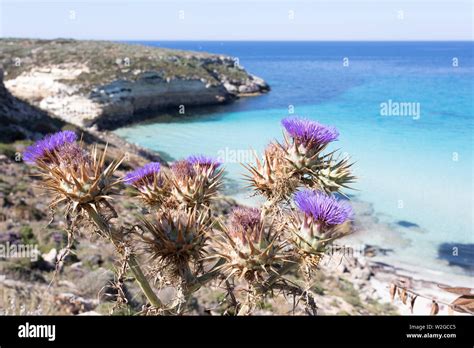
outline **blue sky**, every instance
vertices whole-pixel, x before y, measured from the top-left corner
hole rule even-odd
[[[0,37],[56,38],[61,37],[84,39],[141,40],[473,40],[473,0],[290,0],[187,0],[98,0],[64,1],[54,0],[46,1],[0,0]]]

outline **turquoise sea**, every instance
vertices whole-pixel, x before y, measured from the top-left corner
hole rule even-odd
[[[474,203],[473,192],[474,42],[169,42],[142,42],[147,45],[226,54],[239,57],[239,63],[251,73],[261,77],[269,83],[272,89],[270,93],[261,96],[241,99],[230,105],[187,110],[185,117],[173,113],[161,114],[149,121],[118,129],[116,133],[132,142],[164,153],[172,159],[179,159],[194,153],[225,157],[229,192],[244,201],[249,194],[241,177],[245,171],[234,159],[248,161],[248,149],[262,150],[270,139],[282,139],[280,119],[292,113],[338,127],[341,138],[334,146],[351,156],[356,163],[354,170],[359,179],[352,194],[355,198],[372,203],[378,218],[389,223],[398,223],[403,232],[403,225],[416,226],[418,232],[405,236],[412,241],[411,246],[400,256],[413,261],[430,259],[432,268],[436,268],[437,249],[441,243],[460,243],[474,245],[473,214]],[[382,106],[400,104],[412,106],[405,116],[383,113]]]

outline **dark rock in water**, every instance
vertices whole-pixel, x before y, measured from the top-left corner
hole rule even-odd
[[[444,243],[439,246],[438,251],[438,258],[448,261],[450,265],[455,265],[461,267],[466,270],[470,271],[474,271],[474,244],[445,243]]]
[[[419,225],[418,224],[403,220],[401,220],[397,222],[397,225],[408,228],[415,227],[417,227],[418,229]]]
[[[363,252],[364,256],[371,257],[373,257],[379,255],[383,255],[385,256],[394,251],[393,249],[387,249],[383,248],[373,245],[365,245]]]

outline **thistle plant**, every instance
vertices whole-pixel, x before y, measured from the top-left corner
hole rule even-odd
[[[282,124],[285,130],[283,144],[276,142],[270,143],[266,150],[262,162],[257,157],[257,166],[247,166],[251,174],[249,179],[256,192],[262,194],[267,197],[272,205],[284,200],[289,200],[292,194],[301,186],[312,187],[327,193],[338,192],[343,188],[347,188],[355,179],[350,170],[351,165],[347,159],[337,160],[334,157],[335,152],[323,153],[327,146],[338,138],[339,134],[335,128],[326,126],[314,121],[295,117],[290,117],[282,120]]]
[[[215,159],[200,155],[195,156],[191,156],[185,160],[179,161],[173,164],[171,168],[172,172],[171,183],[173,187],[172,194],[181,205],[187,208],[198,208],[201,206],[208,206],[210,202],[217,193],[222,184],[223,169],[219,169],[221,163]]]
[[[72,247],[75,237],[75,230],[81,221],[85,220],[92,223],[92,231],[111,241],[120,254],[128,254],[124,243],[124,236],[121,230],[113,228],[109,222],[110,218],[116,216],[115,210],[108,202],[121,180],[114,177],[114,173],[123,161],[124,156],[105,166],[107,146],[100,156],[98,147],[94,146],[91,153],[84,146],[82,142],[78,143],[76,134],[71,131],[64,131],[49,136],[26,149],[24,156],[26,162],[36,166],[43,181],[43,187],[56,196],[49,205],[53,211],[62,203],[65,207],[66,219],[69,223],[68,230],[69,239],[68,248]],[[161,304],[148,283],[133,255],[127,255],[129,266],[150,302],[157,306]]]
[[[142,236],[146,251],[150,256],[152,260],[157,260],[161,267],[172,275],[188,270],[190,264],[199,264],[206,253],[204,247],[206,243],[208,224],[208,218],[203,214],[197,213],[195,209],[192,213],[186,213],[182,211],[169,211],[159,212],[153,222],[147,220],[143,220],[143,226],[148,234]]]
[[[162,205],[166,200],[168,191],[164,186],[166,182],[161,171],[161,165],[157,162],[151,162],[140,168],[127,174],[124,179],[126,184],[132,186],[136,189],[136,195],[140,197],[144,204],[151,207]]]
[[[123,161],[123,157],[105,166],[106,150],[99,154],[97,146],[93,148],[91,153],[84,149],[81,143],[76,142],[77,136],[71,131],[63,131],[47,137],[43,140],[27,148],[24,158],[27,163],[34,164],[39,170],[46,189],[56,196],[51,205],[52,209],[60,203],[65,203],[67,207],[66,213],[77,218],[82,218],[85,212],[93,212],[99,215],[104,206],[108,206],[107,201],[111,199],[110,194],[113,194],[120,180],[114,179],[113,174]]]
[[[217,235],[213,238],[215,254],[209,258],[221,258],[226,261],[221,267],[223,273],[228,277],[237,277],[245,280],[251,283],[261,281],[265,276],[278,272],[273,268],[283,261],[285,255],[283,251],[285,245],[285,241],[279,238],[278,233],[272,229],[271,225],[267,227],[263,221],[260,210],[256,208],[235,208],[231,214],[229,224],[222,231],[223,233],[220,239]]]
[[[248,172],[247,179],[255,193],[266,199],[261,208],[236,206],[228,216],[214,214],[211,202],[218,200],[223,183],[224,170],[222,163],[210,157],[195,155],[168,165],[151,162],[120,177],[117,174],[123,158],[106,163],[105,151],[100,154],[97,147],[87,150],[82,142],[77,142],[75,133],[63,132],[48,137],[29,148],[25,154],[25,160],[35,165],[43,176],[44,187],[56,195],[50,207],[66,206],[66,214],[92,222],[95,231],[113,243],[120,256],[124,257],[149,302],[145,312],[149,314],[185,314],[189,309],[190,300],[202,286],[224,289],[228,300],[223,313],[238,315],[252,314],[261,302],[279,294],[298,297],[304,304],[307,313],[316,315],[317,307],[310,289],[311,276],[333,242],[349,233],[353,214],[348,202],[337,198],[355,179],[350,170],[348,159],[336,160],[336,151],[327,152],[327,147],[339,137],[338,130],[310,120],[292,117],[281,121],[285,131],[283,143],[273,141],[266,148],[261,159],[257,156],[254,164],[247,165]],[[118,226],[114,219],[114,198],[119,195],[123,183],[133,189],[136,201],[144,206],[139,221],[130,234],[124,226]],[[175,299],[169,303],[163,303],[156,294],[157,289],[171,285],[176,291]],[[138,263],[139,259],[146,262],[145,274]]]

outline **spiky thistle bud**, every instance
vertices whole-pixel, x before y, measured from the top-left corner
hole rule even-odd
[[[147,206],[160,206],[166,199],[169,195],[168,183],[166,181],[165,177],[162,173],[160,163],[156,162],[151,162],[127,174],[124,179],[125,184],[133,186],[138,191],[138,195]]]
[[[69,212],[77,212],[83,209],[92,209],[96,211],[99,204],[111,199],[110,195],[120,181],[113,179],[113,174],[123,160],[123,157],[105,166],[106,154],[107,147],[100,156],[96,145],[90,154],[81,144],[76,142],[77,136],[72,131],[63,131],[46,137],[26,149],[24,156],[25,161],[36,166],[40,171],[44,181],[44,187],[58,196],[51,204],[52,208],[62,202],[68,203]]]
[[[300,209],[300,214],[297,214],[293,217],[291,230],[294,236],[293,241],[299,253],[312,263],[317,265],[327,246],[334,240],[343,236],[344,234],[341,226],[353,216],[352,208],[345,202],[339,201],[334,197],[318,191],[308,190],[305,189],[296,193],[294,199],[296,206]]]
[[[299,180],[293,174],[292,168],[288,164],[285,158],[285,154],[281,147],[276,144],[271,143],[266,147],[262,161],[255,154],[255,165],[244,165],[250,173],[250,175],[245,175],[251,186],[259,194],[261,194],[270,200],[276,202],[287,199],[293,194],[299,184]]]
[[[223,258],[226,262],[221,266],[223,273],[229,277],[236,276],[251,282],[262,280],[264,275],[270,272],[276,273],[275,267],[280,266],[284,259],[282,251],[285,244],[278,239],[278,234],[272,231],[272,228],[265,225],[261,217],[261,211],[256,208],[235,208],[231,214],[228,226],[223,229],[223,234],[219,236],[214,236],[212,241],[215,254],[210,258]]]
[[[351,188],[349,185],[355,182],[356,178],[351,172],[351,168],[354,163],[349,162],[348,158],[336,160],[333,158],[333,154],[331,154],[324,158],[322,167],[317,171],[317,175],[312,176],[311,180],[307,186],[318,188],[329,194],[330,193],[340,192],[344,188]]]
[[[205,156],[191,156],[185,160],[175,162],[171,167],[172,175],[171,180],[173,187],[172,193],[179,202],[183,205],[191,208],[202,205],[208,205],[215,196],[222,185],[223,169],[219,169],[221,162]]]
[[[152,259],[157,260],[165,266],[171,266],[170,272],[175,272],[190,262],[200,262],[205,253],[204,248],[207,238],[207,231],[209,228],[209,221],[207,216],[194,210],[190,212],[176,211],[167,210],[157,213],[156,218],[153,222],[143,219],[143,223],[144,231],[148,233],[141,236],[145,244],[145,249],[151,255]]]

